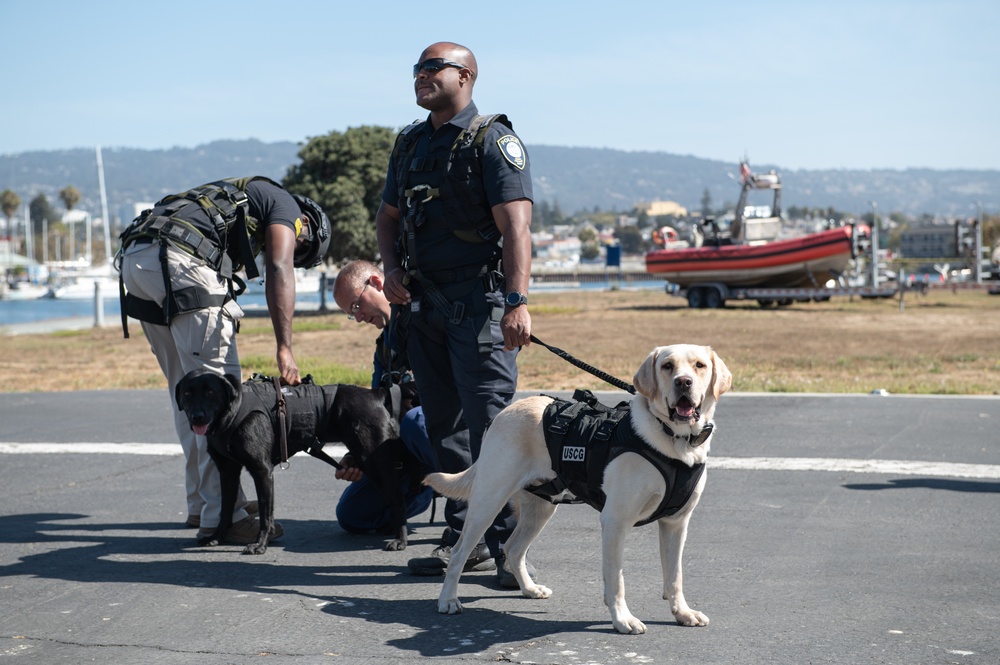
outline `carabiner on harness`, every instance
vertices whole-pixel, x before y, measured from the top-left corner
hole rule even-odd
[[[412,188],[405,191],[404,194],[407,200],[408,206],[418,205],[426,203],[440,195],[440,190],[437,188],[433,188],[427,184],[419,184],[421,185],[416,185]],[[414,201],[414,199],[420,192],[425,192],[425,199],[418,201]]]

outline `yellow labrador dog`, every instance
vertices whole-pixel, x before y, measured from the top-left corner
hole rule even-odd
[[[553,591],[532,581],[526,570],[525,553],[556,510],[555,504],[524,489],[551,481],[557,475],[543,436],[543,413],[553,399],[542,395],[519,400],[498,414],[486,434],[479,459],[470,469],[458,474],[433,473],[423,481],[443,495],[469,502],[465,527],[453,551],[438,602],[439,613],[456,614],[463,610],[456,593],[464,563],[497,513],[510,500],[518,514],[518,524],[504,548],[507,561],[526,598],[549,598]],[[631,419],[623,420],[646,445],[670,459],[692,468],[704,463],[710,449],[713,417],[719,397],[731,387],[732,376],[726,365],[710,347],[682,344],[654,348],[633,378],[637,393],[629,403]],[[602,531],[604,596],[615,629],[622,634],[645,633],[647,627],[629,612],[624,596],[623,561],[625,536],[634,525],[655,516],[670,491],[664,474],[641,454],[628,453],[615,456],[604,470],[602,490],[606,499],[600,517]],[[689,607],[682,590],[682,555],[689,521],[705,485],[705,473],[700,473],[689,498],[670,515],[657,518],[664,580],[663,595],[678,623],[688,626],[708,626],[708,616]]]

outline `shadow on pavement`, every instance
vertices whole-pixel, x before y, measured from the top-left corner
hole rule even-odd
[[[439,581],[435,579],[433,597],[414,598],[413,584],[426,586],[429,579],[409,576],[404,565],[379,565],[378,554],[384,536],[356,536],[330,529],[329,523],[309,520],[282,520],[298,533],[332,531],[331,536],[293,542],[287,551],[293,554],[279,562],[268,556],[242,556],[242,546],[196,547],[193,529],[181,530],[175,523],[76,523],[88,516],[74,513],[32,513],[0,517],[0,543],[30,543],[36,551],[0,568],[0,577],[19,576],[86,583],[164,585],[182,588],[220,589],[274,595],[289,595],[320,602],[324,613],[370,622],[374,633],[398,624],[413,628],[415,632],[384,643],[425,656],[476,654],[496,644],[530,641],[557,633],[614,632],[606,615],[594,622],[558,621],[535,600],[520,598],[517,590],[510,590],[503,611],[474,606],[478,600],[496,598],[492,573],[465,575],[462,581],[464,613],[448,617],[435,611]],[[323,595],[310,593],[310,588],[327,592],[338,585],[356,594],[359,586],[372,588],[372,595]],[[307,554],[330,553],[329,565],[304,564]],[[456,638],[456,634],[475,634],[476,640]],[[360,555],[372,564],[357,564]],[[663,622],[662,626],[677,627],[675,622]],[[525,605],[511,612],[510,604]],[[285,549],[281,539],[273,547]],[[338,566],[337,552],[345,554]]]
[[[956,479],[934,478],[908,478],[904,479],[894,479],[884,483],[858,484],[844,484],[844,488],[856,490],[912,489],[927,489],[946,490],[960,492],[985,493],[1000,493],[1000,483],[996,482],[973,481]]]

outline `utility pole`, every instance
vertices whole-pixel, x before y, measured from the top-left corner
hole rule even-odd
[[[977,200],[975,204],[978,210],[976,226],[974,237],[974,264],[973,273],[976,284],[982,284],[982,230],[983,226],[982,211],[982,202]]]

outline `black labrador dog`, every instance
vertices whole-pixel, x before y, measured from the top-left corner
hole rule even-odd
[[[410,474],[410,487],[419,487],[424,469],[399,438],[399,425],[391,413],[387,389],[368,389],[351,385],[320,386],[309,383],[294,387],[282,386],[283,408],[279,405],[275,386],[271,381],[249,380],[241,384],[236,377],[199,369],[186,374],[175,388],[176,403],[187,415],[193,431],[207,437],[209,452],[221,473],[222,511],[218,528],[212,535],[199,540],[200,545],[219,545],[231,525],[242,469],[246,468],[254,481],[259,507],[260,537],[244,549],[244,554],[264,554],[274,523],[273,468],[296,453],[303,451],[334,463],[321,449],[324,443],[340,442],[345,445],[361,469],[386,499],[390,508],[392,538],[384,549],[392,551],[405,549],[408,541],[404,499],[400,481],[403,473]],[[283,447],[280,426],[283,419],[285,427],[285,443]]]

